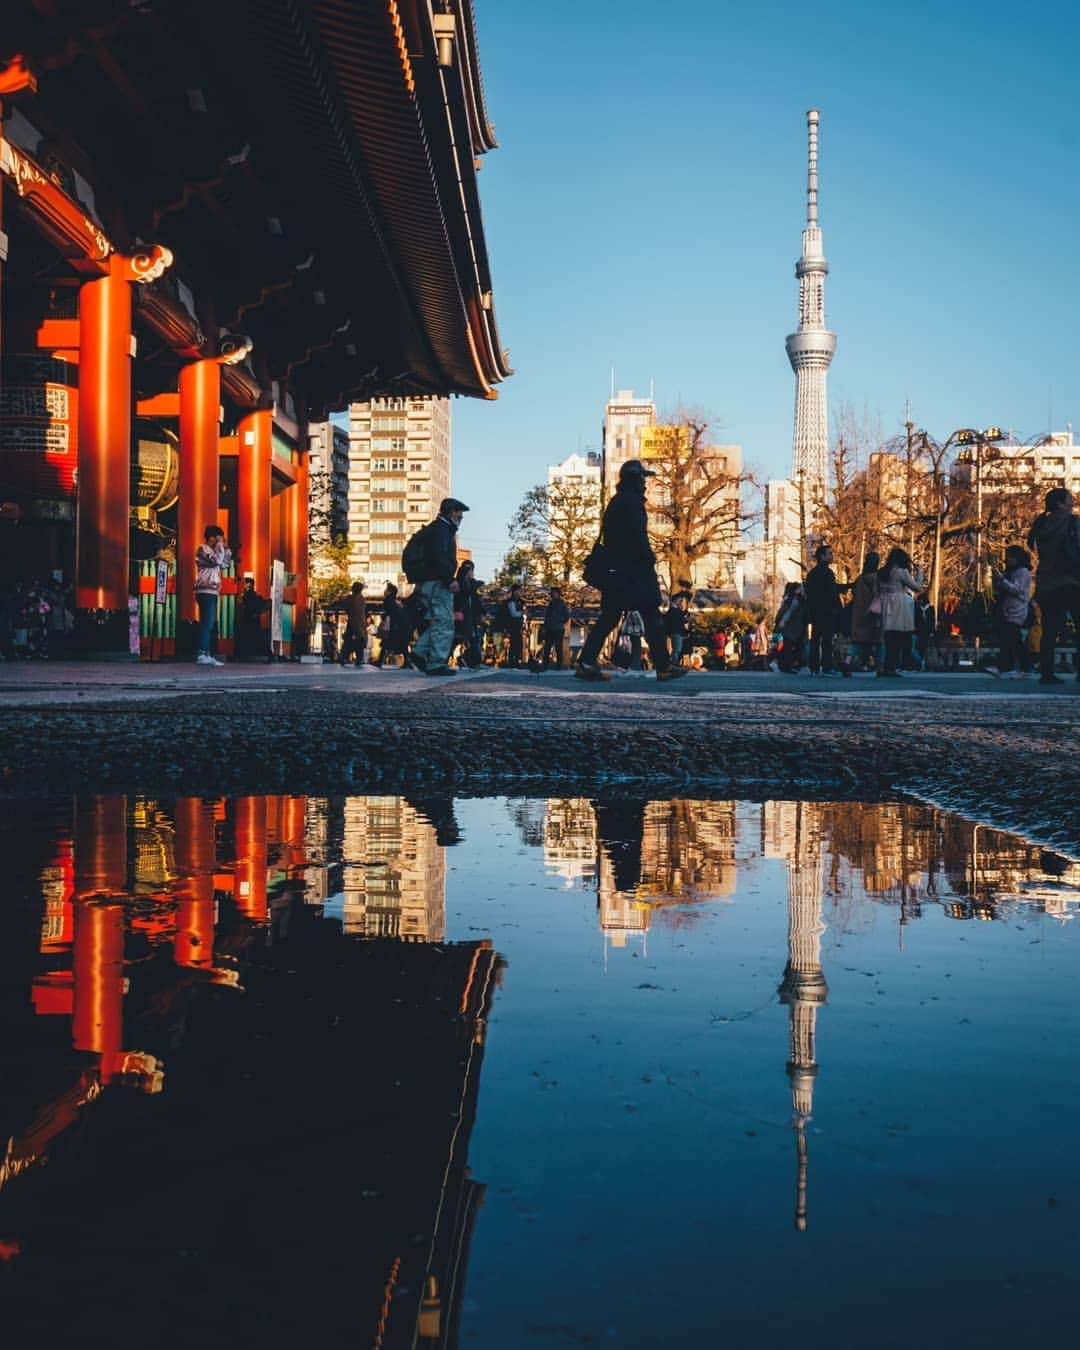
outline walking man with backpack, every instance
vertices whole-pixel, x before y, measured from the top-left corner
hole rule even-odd
[[[460,587],[456,579],[457,560],[456,537],[463,515],[469,508],[457,499],[447,498],[442,501],[436,519],[414,534],[403,551],[402,566],[408,580],[415,585],[428,626],[414,645],[411,657],[413,664],[430,676],[447,676],[455,674],[448,664],[454,639],[454,597]]]

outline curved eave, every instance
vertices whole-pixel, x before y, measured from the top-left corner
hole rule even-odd
[[[463,72],[468,101],[474,154],[482,154],[497,147],[494,130],[488,118],[479,57],[475,21],[472,0],[460,0],[459,19],[461,30],[461,40],[459,44],[459,61]]]
[[[492,383],[503,377],[498,364],[489,359],[487,335],[472,317],[483,300],[475,267],[467,263],[460,241],[479,231],[479,217],[466,219],[467,205],[459,192],[449,190],[464,166],[455,159],[453,133],[444,132],[443,87],[431,33],[421,51],[409,51],[398,7],[392,4],[358,7],[347,0],[313,0],[311,10],[341,99],[365,164],[379,215],[409,285],[448,392],[490,398]],[[471,147],[466,157],[472,166]]]

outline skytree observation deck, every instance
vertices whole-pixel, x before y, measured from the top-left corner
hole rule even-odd
[[[459,0],[439,13],[408,0],[362,5],[340,0],[100,0],[15,1],[7,6],[0,55],[0,351],[0,583],[30,585],[44,577],[74,589],[78,643],[88,650],[146,654],[148,634],[133,632],[130,617],[154,589],[156,562],[167,564],[165,652],[186,650],[194,628],[193,554],[207,524],[220,523],[234,549],[237,576],[250,573],[260,596],[279,583],[283,653],[303,648],[307,618],[308,425],[356,399],[458,395],[489,399],[510,370],[498,336],[477,182],[479,157],[496,146],[484,103],[471,0]]]

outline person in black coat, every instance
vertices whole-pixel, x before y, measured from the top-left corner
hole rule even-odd
[[[664,618],[665,632],[670,642],[672,663],[680,666],[689,634],[688,602],[690,597],[683,591],[672,597]]]
[[[804,593],[808,618],[811,628],[808,663],[811,674],[829,676],[838,674],[833,665],[833,645],[841,607],[840,592],[851,588],[839,585],[832,569],[833,553],[830,545],[822,544],[815,550],[815,566],[808,572],[804,581]]]
[[[588,634],[576,671],[577,678],[593,681],[609,679],[597,664],[601,648],[625,611],[636,610],[641,614],[653,664],[661,681],[688,674],[686,668],[672,666],[660,611],[660,589],[655,569],[655,557],[648,538],[645,498],[647,478],[656,475],[638,460],[629,460],[621,466],[616,492],[605,509],[601,532],[604,557],[604,574],[600,580],[601,612]]]
[[[463,663],[471,669],[477,668],[482,662],[480,647],[481,628],[483,616],[483,605],[481,595],[481,584],[475,578],[473,561],[467,560],[460,564],[457,575],[459,589],[455,600],[455,622],[454,639],[455,647],[464,646],[464,651],[458,656],[458,667]]]
[[[545,611],[542,628],[542,642],[539,665],[539,670],[546,670],[550,658],[553,653],[556,669],[562,671],[563,642],[566,625],[570,617],[570,611],[558,587],[551,587],[549,594],[549,601]]]

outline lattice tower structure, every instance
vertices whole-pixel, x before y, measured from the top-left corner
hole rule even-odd
[[[822,917],[823,865],[817,838],[807,839],[802,819],[803,803],[797,806],[794,852],[788,863],[788,959],[779,991],[780,1000],[789,1006],[790,1056],[786,1068],[791,1087],[797,1150],[797,1179],[795,1227],[804,1232],[808,1225],[807,1185],[808,1151],[805,1128],[813,1113],[814,1086],[818,1071],[816,1056],[816,1020],[818,1007],[827,1002],[828,988],[821,964],[820,946],[825,927]]]
[[[804,483],[809,498],[824,496],[828,471],[828,429],[827,376],[836,348],[836,335],[826,328],[824,290],[828,266],[823,253],[822,233],[818,220],[818,131],[820,115],[817,109],[807,112],[808,140],[807,219],[802,235],[802,252],[794,270],[799,283],[799,329],[785,339],[787,354],[795,375],[796,387],[792,465],[792,480]]]

